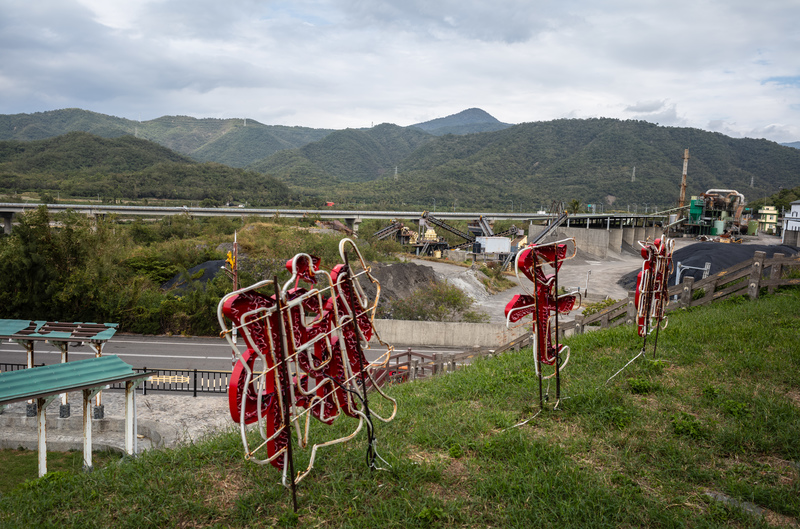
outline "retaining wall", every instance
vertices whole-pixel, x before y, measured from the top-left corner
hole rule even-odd
[[[400,343],[411,346],[418,345],[458,347],[488,347],[493,348],[500,344],[505,344],[524,334],[526,330],[522,327],[511,330],[507,329],[505,324],[493,324],[455,323],[397,320],[381,320],[375,319],[375,326],[382,339],[388,343]],[[374,338],[372,343],[378,343]]]

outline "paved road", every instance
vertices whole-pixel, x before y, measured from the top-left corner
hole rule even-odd
[[[189,369],[212,370],[231,370],[231,356],[230,349],[226,342],[218,338],[183,337],[116,335],[104,347],[103,354],[114,354],[135,367],[146,367],[152,369]],[[28,361],[25,350],[18,344],[5,341],[0,344],[0,363],[11,363],[24,364]],[[38,341],[35,346],[34,360],[36,364],[52,364],[61,362],[61,353],[57,348]],[[69,361],[93,357],[95,351],[87,346],[69,348]],[[461,352],[463,349],[421,347],[413,346],[412,351],[428,354],[435,352]],[[385,351],[377,347],[365,351],[368,360],[372,360]],[[394,344],[396,351],[404,351],[410,346]]]

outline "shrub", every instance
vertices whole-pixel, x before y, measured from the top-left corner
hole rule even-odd
[[[585,316],[589,316],[600,312],[606,308],[618,302],[620,300],[610,299],[605,300],[601,301],[584,305],[584,308],[582,314]]]
[[[396,299],[389,303],[387,312],[395,319],[410,320],[451,322],[462,321],[476,322],[482,318],[480,313],[470,310],[473,300],[465,293],[456,287],[446,282],[433,282],[429,287],[420,289],[412,295],[402,299]]]
[[[640,378],[628,378],[628,385],[631,393],[638,394],[649,394],[654,392],[658,390],[659,386],[658,384],[649,380]]]
[[[692,439],[699,440],[708,437],[708,433],[698,420],[696,417],[684,412],[680,412],[679,414],[673,415],[670,418],[674,433],[680,436],[688,437]]]

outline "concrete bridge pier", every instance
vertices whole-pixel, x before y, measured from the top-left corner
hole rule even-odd
[[[362,220],[359,216],[358,218],[346,218],[344,219],[346,224],[348,228],[352,230],[354,234],[358,234],[358,228]]]
[[[10,212],[6,213],[2,213],[4,234],[11,234],[12,230],[12,225],[13,213]]]

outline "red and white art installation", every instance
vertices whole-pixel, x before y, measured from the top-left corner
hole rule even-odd
[[[668,287],[668,280],[672,271],[672,257],[674,245],[674,241],[665,236],[651,241],[637,241],[641,247],[641,254],[644,260],[641,271],[637,274],[637,284],[635,294],[635,301],[637,312],[638,335],[646,338],[654,329],[660,327],[665,328],[667,323],[665,311],[669,302]]]
[[[231,418],[239,425],[246,458],[258,464],[269,464],[283,471],[283,484],[292,487],[312,470],[318,449],[353,439],[366,424],[369,438],[368,464],[374,466],[377,455],[374,449],[373,418],[386,422],[393,420],[397,410],[397,402],[383,392],[373,377],[375,370],[386,366],[392,349],[377,336],[373,323],[381,288],[352,240],[343,238],[338,249],[343,262],[326,271],[317,258],[302,252],[286,263],[292,277],[282,286],[275,280],[263,281],[226,295],[219,304],[218,315],[222,333],[234,351],[236,359],[228,391]],[[342,416],[355,420],[353,431],[343,437],[318,441],[309,441],[311,419],[330,425]],[[292,434],[299,449],[310,447],[309,463],[304,471],[293,474]],[[374,389],[393,411],[385,418],[369,405],[367,389]],[[363,351],[374,336],[386,349],[376,361],[368,362]],[[374,284],[374,299],[369,299],[361,282]],[[253,444],[250,425],[255,425],[261,440]],[[232,336],[235,328],[244,343],[241,349]]]
[[[580,293],[558,294],[558,273],[565,260],[573,258],[577,252],[574,237],[565,240],[544,244],[532,244],[516,254],[515,271],[526,294],[515,295],[507,305],[505,311],[508,327],[522,320],[525,316],[532,315],[532,326],[536,372],[540,383],[540,405],[543,405],[541,380],[556,377],[556,408],[560,399],[560,369],[566,366],[569,359],[569,347],[559,343],[558,330],[558,315],[567,313],[580,306]],[[547,375],[543,375],[543,365],[553,366],[553,372]],[[533,285],[532,291],[520,278],[520,274],[524,275]]]
[[[672,272],[672,257],[675,241],[664,236],[654,240],[638,241],[643,259],[642,269],[637,275],[637,282],[634,300],[636,308],[637,328],[639,336],[643,337],[643,344],[641,350],[619,370],[606,380],[606,384],[613,379],[639,357],[645,355],[647,348],[647,339],[655,329],[655,337],[653,341],[653,355],[655,356],[657,346],[659,330],[667,327],[666,308],[669,303],[668,280]]]

